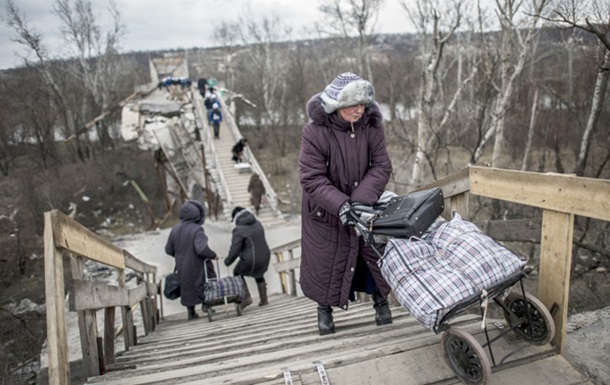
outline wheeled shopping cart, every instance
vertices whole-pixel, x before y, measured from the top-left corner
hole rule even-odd
[[[216,270],[218,278],[208,278],[207,268],[205,271],[206,283],[204,291],[204,303],[207,308],[207,315],[209,322],[213,322],[213,315],[216,311],[212,307],[234,303],[237,316],[241,316],[241,301],[246,296],[241,277],[233,276],[228,276],[221,279],[218,259],[216,262]]]
[[[523,280],[532,270],[514,254],[484,234],[473,224],[464,220],[456,213],[451,221],[437,220],[421,235],[405,238],[392,237],[396,232],[395,227],[389,231],[375,226],[375,220],[384,216],[383,208],[360,207],[351,209],[350,215],[354,226],[380,256],[379,266],[398,301],[424,326],[437,334],[442,333],[441,338],[445,361],[460,380],[468,384],[488,384],[491,374],[491,369],[502,364],[513,352],[498,360],[493,353],[492,344],[512,332],[532,345],[546,345],[554,337],[555,327],[551,314],[537,298],[525,292]],[[481,343],[472,335],[464,330],[451,327],[450,321],[476,306],[480,308],[485,341]],[[486,321],[488,306],[493,302],[501,308],[508,326],[500,328],[499,336],[490,337]]]

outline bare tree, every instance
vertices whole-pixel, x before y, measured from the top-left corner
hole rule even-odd
[[[346,38],[357,35],[357,49],[358,61],[357,66],[359,74],[366,74],[369,81],[373,82],[373,75],[370,64],[370,58],[367,54],[367,48],[369,44],[369,37],[374,31],[376,20],[380,9],[385,0],[333,0],[325,1],[319,8],[320,12],[325,16],[326,22],[320,26],[321,31],[326,31],[330,34],[338,34]]]
[[[494,146],[492,156],[492,166],[498,167],[503,165],[502,154],[506,147],[504,133],[506,112],[511,102],[516,82],[522,72],[530,53],[532,41],[538,32],[538,24],[541,16],[547,7],[549,0],[529,0],[528,18],[529,22],[524,29],[519,29],[517,23],[517,16],[522,9],[525,0],[496,0],[496,11],[500,23],[502,40],[498,55],[500,59],[500,79],[497,88],[497,96],[491,114],[491,121],[473,156],[473,161],[478,162],[485,146],[490,139],[494,137]]]
[[[110,27],[105,32],[93,13],[91,0],[56,0],[54,4],[54,12],[62,22],[61,32],[73,57],[77,59],[80,68],[76,73],[81,74],[84,85],[94,100],[96,107],[95,115],[107,111],[113,101],[112,96],[124,80],[123,74],[129,67],[124,65],[119,55],[120,40],[124,36],[126,31],[125,26],[121,23],[120,14],[113,0],[109,0],[108,10],[111,20]],[[96,125],[102,148],[113,144],[106,124],[103,121],[100,125]]]
[[[422,65],[420,85],[420,92],[417,105],[418,114],[417,119],[417,147],[410,180],[412,187],[422,184],[422,173],[425,161],[429,166],[433,174],[436,178],[434,166],[430,152],[433,145],[446,129],[450,116],[454,112],[464,85],[468,83],[477,71],[477,65],[472,65],[470,74],[465,78],[461,77],[462,59],[458,50],[457,64],[458,68],[457,83],[453,95],[448,101],[444,100],[443,71],[440,66],[445,54],[446,46],[462,22],[465,1],[461,0],[453,0],[448,2],[433,0],[425,0],[411,1],[401,0],[401,4],[418,32]]]
[[[584,176],[592,138],[597,126],[607,91],[610,74],[610,6],[607,2],[595,0],[584,2],[576,0],[563,0],[553,11],[554,18],[545,18],[555,22],[579,29],[592,34],[597,38],[604,52],[603,59],[600,65],[593,93],[588,120],[580,142],[580,149],[574,170],[575,175]]]
[[[252,18],[246,10],[245,15],[239,18],[237,22],[221,22],[221,29],[234,31],[240,44],[246,48],[239,54],[246,58],[243,66],[243,70],[240,74],[243,87],[249,87],[248,99],[254,102],[257,108],[252,114],[256,121],[256,129],[260,135],[266,135],[273,140],[282,155],[285,150],[285,130],[281,129],[282,123],[286,119],[283,115],[287,101],[287,80],[288,76],[287,67],[288,60],[286,47],[293,43],[282,43],[290,40],[292,30],[281,22],[277,15],[265,16],[257,20]]]
[[[43,43],[43,36],[34,29],[30,27],[26,17],[15,4],[13,0],[5,0],[5,9],[6,13],[5,22],[15,33],[12,40],[24,46],[35,57],[34,61],[30,61],[27,57],[23,58],[25,67],[39,72],[44,81],[44,83],[50,90],[52,98],[49,100],[56,104],[61,116],[61,123],[63,130],[64,137],[67,137],[76,131],[77,124],[75,124],[74,116],[74,112],[70,110],[66,92],[60,86],[61,82],[58,78],[58,73],[53,70],[53,59],[50,55],[47,48]],[[80,159],[85,160],[82,156],[81,144],[77,137],[75,144],[75,153],[79,155]]]

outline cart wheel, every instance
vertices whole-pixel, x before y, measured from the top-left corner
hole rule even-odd
[[[213,320],[213,311],[211,306],[210,305],[207,309],[207,315],[209,322],[212,322]]]
[[[552,317],[550,313],[542,303],[535,297],[527,293],[525,295],[525,301],[521,294],[516,292],[512,292],[505,298],[504,303],[511,313],[504,310],[505,318],[511,328],[517,326],[514,330],[517,335],[526,341],[534,345],[544,345],[551,341],[555,333],[555,325]],[[514,314],[519,320],[512,317],[510,313]],[[531,326],[528,320],[531,318]],[[522,323],[516,325],[517,321]]]
[[[237,316],[241,316],[241,304],[236,302],[235,304],[235,308],[237,313]]]
[[[469,384],[483,385],[487,384],[491,376],[491,363],[483,348],[473,336],[463,331],[455,329],[449,329],[443,333],[441,340],[444,352],[444,357],[447,363],[460,380]]]

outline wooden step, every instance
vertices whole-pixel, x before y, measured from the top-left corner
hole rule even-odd
[[[440,337],[424,328],[401,307],[392,307],[394,321],[391,325],[375,326],[372,302],[351,303],[348,311],[335,309],[336,334],[318,336],[316,304],[308,299],[278,294],[270,296],[270,304],[264,307],[250,306],[238,317],[232,305],[216,307],[212,323],[205,317],[191,321],[186,321],[186,313],[167,317],[153,333],[140,339],[138,346],[120,356],[109,373],[88,379],[88,384],[267,384],[284,384],[284,369],[289,370],[294,384],[321,384],[314,362],[322,362],[331,385],[385,384],[455,384],[459,382],[445,360]],[[511,333],[491,345],[498,366],[492,370],[492,384],[590,384],[549,345],[537,346],[529,345]],[[467,314],[452,321],[452,328],[458,328],[469,333],[480,342],[484,341],[480,316]],[[488,320],[488,330],[491,337],[498,334],[498,325],[506,327],[503,320]]]

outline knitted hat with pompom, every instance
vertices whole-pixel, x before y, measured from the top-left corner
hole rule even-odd
[[[328,115],[340,108],[363,104],[367,106],[371,104],[375,101],[375,92],[371,83],[363,79],[359,76],[350,72],[346,72],[336,77],[324,90],[320,95],[324,110]]]

